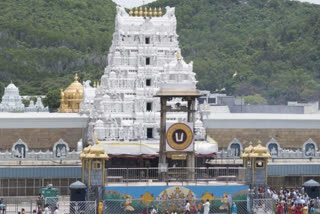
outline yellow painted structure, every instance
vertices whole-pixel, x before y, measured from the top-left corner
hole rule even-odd
[[[267,184],[267,166],[268,160],[271,156],[267,148],[261,145],[261,141],[260,140],[256,143],[258,143],[258,145],[254,147],[252,146],[252,142],[250,142],[248,147],[244,149],[244,151],[240,156],[243,160],[244,167],[249,168],[251,168],[251,184],[254,185],[255,183],[254,173],[256,169],[264,169],[266,177],[265,178],[265,184]]]
[[[79,79],[77,73],[74,78],[74,82],[72,82],[63,92],[63,89],[60,89],[60,106],[58,110],[58,112],[65,113],[75,113],[79,112],[80,106],[81,101],[82,103],[83,93],[83,85],[77,80]]]
[[[138,8],[132,9],[130,9],[129,14],[130,16],[145,17],[158,17],[162,16],[162,10],[161,8],[157,9],[157,8],[152,9],[152,8],[147,9],[147,7],[144,8],[144,12],[142,7]]]
[[[82,164],[82,182],[86,184],[88,185],[86,186],[91,186],[91,174],[92,170],[102,170],[102,178],[101,185],[104,186],[105,184],[105,168],[106,162],[109,158],[109,156],[105,153],[104,148],[102,148],[98,143],[92,147],[91,142],[89,142],[89,146],[83,149],[83,151],[80,155],[81,160]],[[85,175],[87,172],[87,183],[86,180]]]

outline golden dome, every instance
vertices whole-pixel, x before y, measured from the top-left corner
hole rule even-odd
[[[88,153],[90,152],[92,145],[92,144],[89,140],[89,145],[82,150],[84,151],[80,154],[80,158],[85,158]]]
[[[65,91],[64,92],[61,88],[60,93],[61,98],[60,102],[60,106],[58,110],[58,112],[70,113],[75,112],[79,112],[80,106],[81,101],[82,103],[83,93],[83,86],[78,80],[78,74],[76,74],[74,78],[74,82],[73,82],[67,87]]]
[[[267,158],[271,157],[270,153],[268,152],[267,148],[261,145],[261,141],[259,139],[257,146],[253,147],[252,152],[247,156],[252,157],[256,157]]]
[[[64,92],[66,96],[67,95],[68,96],[69,94],[72,95],[78,91],[82,96],[83,92],[83,85],[78,81],[79,77],[78,79],[78,74],[76,74],[74,78],[74,82],[69,85]]]
[[[262,154],[263,153],[268,153],[268,152],[267,148],[261,145],[261,141],[259,139],[258,144],[258,145],[253,148],[253,152]]]
[[[96,146],[95,144],[92,148],[91,146],[90,154],[96,154],[97,155],[104,154],[104,149],[100,146],[96,144]]]
[[[81,158],[96,159],[104,159],[108,160],[109,158],[109,156],[105,153],[104,148],[96,144],[97,145],[92,146],[90,145],[84,149],[80,156]],[[86,149],[88,150],[85,150]]]
[[[249,145],[248,147],[244,149],[244,153],[250,153],[252,150],[253,148],[252,143],[250,140]]]
[[[242,158],[247,158],[249,154],[249,152],[250,154],[253,148],[252,143],[250,140],[249,145],[248,147],[244,149],[244,152],[239,156]]]

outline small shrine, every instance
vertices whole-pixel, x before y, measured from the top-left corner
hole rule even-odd
[[[58,112],[63,113],[75,113],[79,112],[80,108],[80,103],[82,102],[83,94],[83,86],[78,80],[78,74],[75,74],[74,81],[75,82],[71,83],[63,92],[63,89],[60,89],[60,106],[58,110]]]
[[[109,160],[109,156],[105,152],[104,148],[99,145],[99,141],[97,141],[95,145],[92,146],[91,142],[89,142],[89,146],[83,149],[83,151],[80,155],[81,160],[82,164],[82,182],[88,187],[87,194],[87,199],[90,200],[90,199],[94,200],[98,199],[103,200],[103,191],[105,184],[106,170],[105,168],[107,160]]]
[[[267,148],[261,145],[261,141],[259,139],[258,144],[258,145],[254,147],[252,146],[252,142],[250,142],[248,147],[244,149],[244,151],[240,156],[243,160],[244,167],[247,168],[246,174],[247,180],[247,184],[251,185],[252,186],[266,186],[267,184],[267,166],[268,160],[271,156]]]
[[[93,147],[90,143],[89,146],[85,148],[84,149],[82,153],[81,152],[80,157],[82,161],[82,182],[86,184],[88,186],[97,186],[101,185],[104,186],[105,184],[104,180],[105,178],[105,166],[106,162],[109,158],[109,157],[105,152],[103,148],[98,144],[95,144]]]
[[[22,103],[22,99],[19,93],[19,89],[11,82],[5,89],[4,94],[2,98],[2,102],[0,104],[0,112],[23,112],[25,108],[24,104]]]

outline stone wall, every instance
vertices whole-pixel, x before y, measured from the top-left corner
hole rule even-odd
[[[320,129],[207,129],[207,134],[211,137],[216,140],[220,149],[226,149],[231,141],[236,138],[240,141],[244,149],[251,140],[255,144],[259,140],[261,140],[264,146],[272,137],[279,143],[281,148],[292,149],[301,149],[304,143],[310,138],[317,144],[319,149],[320,143]]]
[[[14,143],[15,143],[20,139],[27,144],[29,150],[52,150],[55,143],[59,141],[59,139],[63,139],[69,145],[70,151],[77,149],[77,143],[79,139],[85,137],[85,129],[79,128],[51,128],[53,129],[46,128],[42,129],[38,128],[31,128],[29,129],[0,129],[0,150],[11,150]]]

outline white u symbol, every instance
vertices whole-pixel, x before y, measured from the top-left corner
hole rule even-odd
[[[183,141],[184,133],[178,134],[179,133],[175,133],[175,137],[177,142],[182,142]]]

